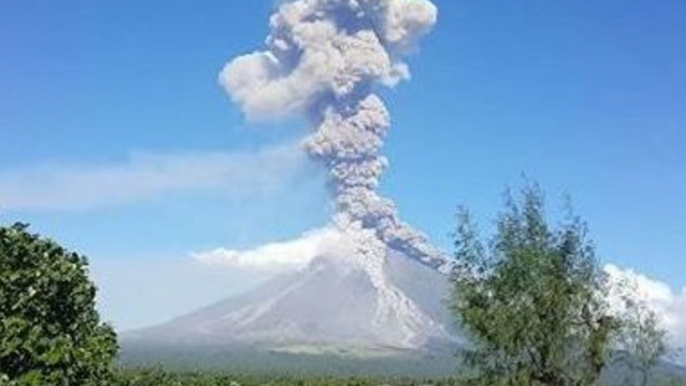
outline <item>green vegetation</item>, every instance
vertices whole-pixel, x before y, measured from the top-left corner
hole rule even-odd
[[[478,386],[473,381],[461,380],[456,378],[434,379],[392,378],[378,377],[353,377],[277,375],[268,376],[264,375],[234,374],[225,373],[195,372],[187,373],[169,372],[159,369],[141,369],[124,371],[118,375],[115,386],[383,386]],[[658,383],[652,383],[651,386],[686,386],[686,384],[677,380],[668,380]],[[616,385],[625,385],[620,383]]]
[[[642,300],[625,297],[625,306],[622,315],[622,328],[618,336],[616,347],[619,351],[616,360],[624,365],[633,372],[639,374],[637,385],[642,386],[648,386],[649,380],[655,368],[669,353],[670,349],[667,344],[667,331],[660,327],[658,316]],[[623,286],[631,292],[635,283],[624,283]]]
[[[164,386],[168,385],[181,386],[320,386],[378,386],[382,385],[397,386],[426,385],[442,386],[465,385],[457,379],[444,379],[440,380],[373,377],[346,377],[303,375],[261,375],[239,374],[207,373],[198,372],[186,373],[174,373],[166,372],[160,369],[142,369],[122,372],[118,377],[117,386]]]
[[[394,353],[393,355],[376,357],[347,355],[343,353],[311,354],[279,352],[252,347],[240,347],[220,345],[137,344],[128,340],[123,346],[117,363],[124,368],[143,368],[163,365],[165,370],[176,372],[195,372],[199,371],[258,374],[263,375],[275,375],[286,374],[302,376],[308,376],[324,374],[339,377],[375,376],[418,379],[427,378],[443,378],[459,375],[459,367],[455,360],[455,347],[447,347],[441,351],[437,349],[429,353]]]
[[[89,280],[86,259],[78,254],[69,252],[55,243],[27,232],[27,226],[19,224],[10,227],[0,227],[0,386],[67,386],[71,385],[88,386],[108,385],[112,376],[111,364],[117,352],[116,335],[110,327],[101,323],[95,308],[95,287]]]
[[[507,192],[504,210],[499,217],[495,234],[486,247],[478,235],[467,210],[461,209],[456,237],[456,257],[458,266],[453,277],[455,287],[451,306],[474,344],[464,355],[466,363],[477,372],[476,378],[489,384],[504,385],[597,386],[610,359],[612,338],[622,322],[611,315],[606,295],[607,288],[592,245],[587,238],[585,224],[570,211],[559,229],[554,229],[547,223],[543,195],[538,187],[530,185],[522,189],[519,200]]]

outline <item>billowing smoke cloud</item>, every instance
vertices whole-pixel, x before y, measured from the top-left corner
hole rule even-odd
[[[297,0],[283,3],[271,18],[266,50],[239,57],[227,64],[220,76],[220,82],[250,120],[276,119],[295,114],[305,115],[314,124],[314,133],[304,141],[303,147],[311,157],[325,165],[330,173],[330,183],[338,211],[332,224],[340,230],[348,233],[353,229],[373,231],[378,241],[438,269],[446,263],[440,252],[430,245],[422,235],[400,220],[394,202],[380,196],[377,191],[381,177],[388,164],[381,151],[390,126],[389,114],[382,100],[373,90],[381,85],[391,87],[410,77],[409,69],[402,58],[414,48],[420,38],[431,30],[437,19],[437,8],[429,0]],[[362,255],[380,250],[376,242],[360,246]]]

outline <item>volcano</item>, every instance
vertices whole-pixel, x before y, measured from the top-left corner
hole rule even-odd
[[[390,163],[381,152],[391,125],[390,114],[378,92],[379,87],[391,87],[410,79],[410,69],[405,59],[437,22],[438,10],[430,0],[294,0],[280,2],[269,22],[270,32],[263,49],[235,57],[226,64],[219,76],[219,82],[249,120],[272,120],[300,116],[312,125],[312,133],[302,141],[302,148],[310,158],[328,171],[328,184],[336,212],[326,228],[335,228],[336,242],[330,242],[302,269],[276,278],[252,292],[211,306],[161,325],[130,334],[126,340],[186,346],[245,347],[273,352],[406,352],[429,351],[458,341],[445,301],[450,289],[446,272],[449,262],[423,235],[401,219],[394,202],[378,193],[382,175]]]
[[[448,276],[435,269],[390,249],[382,261],[374,261],[327,256],[316,258],[305,269],[276,277],[253,291],[204,308],[161,325],[133,332],[124,336],[128,342],[173,345],[207,345],[231,347],[248,347],[283,352],[330,352],[338,350],[379,351],[426,351],[456,343],[459,339],[454,327],[454,322],[445,303],[450,290]]]

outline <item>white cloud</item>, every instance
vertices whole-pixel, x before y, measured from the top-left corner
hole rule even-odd
[[[673,345],[681,349],[686,348],[686,288],[679,291],[673,289],[667,284],[654,279],[650,278],[643,274],[630,270],[622,269],[615,265],[610,264],[605,266],[605,271],[609,276],[611,283],[617,283],[628,282],[633,289],[634,295],[637,299],[647,304],[650,309],[658,315],[664,328],[668,331]]]
[[[220,190],[227,195],[244,196],[269,193],[283,187],[304,170],[304,155],[294,146],[276,146],[253,152],[233,152],[157,153],[136,153],[131,155],[127,161],[119,164],[91,165],[49,165],[0,171],[0,210],[59,210],[88,209],[157,198],[172,193],[205,190]]]
[[[341,241],[342,234],[333,228],[328,227],[308,232],[294,240],[267,244],[251,250],[240,251],[221,248],[211,251],[191,254],[194,259],[205,264],[245,270],[249,270],[261,272],[273,272],[295,270],[306,267],[309,263],[317,257],[326,254],[327,250],[333,250]]]

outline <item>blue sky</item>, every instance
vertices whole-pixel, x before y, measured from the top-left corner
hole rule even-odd
[[[129,280],[157,288],[157,300],[180,294],[174,278],[191,252],[219,247],[246,248],[294,237],[327,221],[331,212],[321,172],[289,151],[308,128],[300,121],[263,124],[247,123],[217,84],[217,74],[230,58],[260,48],[268,31],[267,22],[275,1],[182,1],[52,2],[24,0],[0,2],[0,189],[20,189],[21,196],[0,201],[0,222],[20,220],[32,223],[33,228],[89,255],[109,306],[108,316],[128,327],[160,319],[167,302],[152,310],[127,310],[124,301],[132,296]],[[561,204],[564,192],[571,194],[578,212],[587,220],[602,258],[638,270],[678,288],[686,286],[686,85],[686,3],[680,0],[638,1],[494,1],[436,0],[440,24],[409,60],[414,79],[384,93],[394,120],[386,151],[392,165],[384,180],[383,193],[396,200],[403,217],[442,247],[449,248],[454,209],[459,203],[471,207],[487,229],[500,205],[503,186],[520,184],[522,173],[542,184],[552,205]],[[174,310],[215,299],[248,287],[254,280],[237,274],[214,275],[202,288],[190,292]],[[93,188],[102,169],[123,191],[113,194]],[[141,179],[120,177],[132,171],[139,177],[152,170],[162,174],[158,182],[135,186]],[[76,175],[83,184],[69,192],[59,185]],[[199,182],[189,164],[206,170]],[[47,185],[35,182],[56,174],[61,176]],[[132,272],[149,272],[149,276],[132,278]]]

